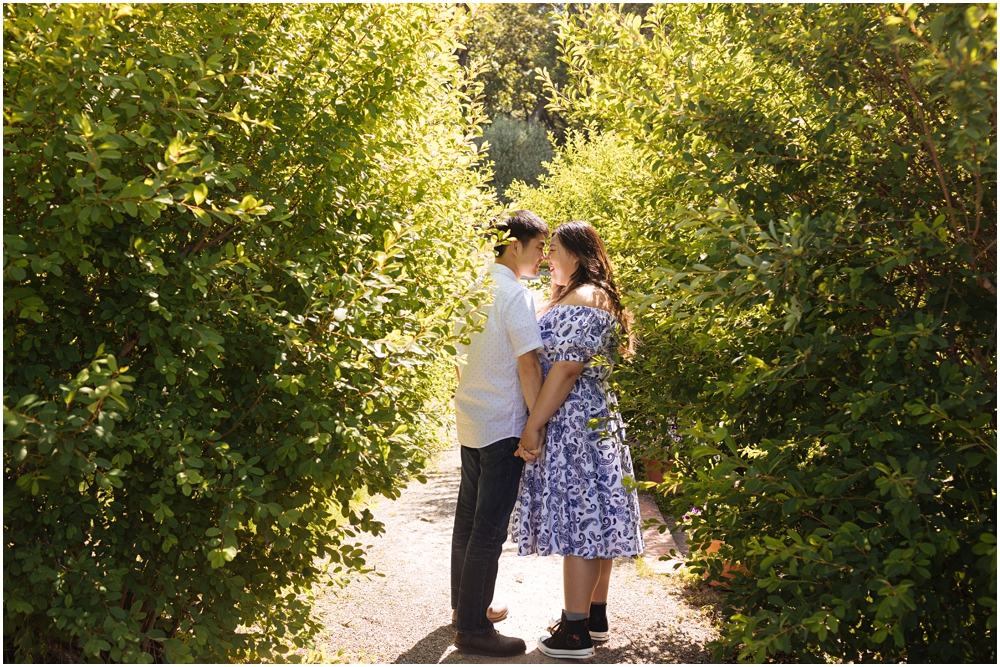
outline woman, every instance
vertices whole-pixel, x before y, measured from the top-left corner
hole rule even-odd
[[[614,398],[606,393],[612,360],[621,340],[629,347],[629,317],[621,306],[606,251],[596,231],[587,223],[576,221],[563,224],[553,234],[547,259],[551,276],[551,298],[540,312],[539,324],[544,347],[540,354],[545,381],[530,414],[516,454],[526,460],[511,532],[520,555],[563,555],[565,609],[549,635],[539,640],[538,648],[547,655],[560,658],[586,658],[594,655],[593,642],[608,639],[606,601],[614,557],[633,557],[643,552],[637,492],[624,489],[623,478],[634,474],[619,415],[612,409]]]

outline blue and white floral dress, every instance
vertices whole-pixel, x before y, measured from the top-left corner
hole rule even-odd
[[[634,478],[633,466],[613,394],[609,395],[607,382],[616,345],[617,318],[605,310],[583,306],[557,305],[550,308],[538,322],[544,347],[539,356],[545,376],[556,361],[586,362],[586,366],[565,401],[549,421],[542,458],[525,465],[513,517],[511,537],[518,546],[519,555],[575,555],[588,559],[636,556],[643,551],[637,491],[624,489],[623,477]]]

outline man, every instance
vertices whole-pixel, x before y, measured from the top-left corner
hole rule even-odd
[[[519,211],[496,226],[508,235],[496,249],[497,259],[489,268],[491,303],[485,308],[485,328],[471,336],[466,365],[461,372],[455,399],[458,439],[461,445],[462,474],[453,535],[451,575],[453,616],[457,630],[455,646],[462,651],[493,657],[505,657],[525,653],[525,643],[522,639],[503,636],[492,625],[506,616],[506,609],[491,609],[500,555],[518,490],[524,460],[514,456],[529,411],[542,386],[542,373],[536,350],[543,347],[536,318],[533,297],[519,278],[535,276],[542,261],[549,227],[531,211]]]

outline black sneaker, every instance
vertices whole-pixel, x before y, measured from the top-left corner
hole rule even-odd
[[[609,640],[609,625],[607,615],[607,605],[591,603],[589,622],[589,633],[592,640],[602,642]]]
[[[568,621],[563,613],[560,621],[553,629],[551,636],[544,636],[539,639],[538,648],[545,655],[556,658],[582,659],[593,657],[595,652],[588,627],[590,619],[583,619],[575,621]]]
[[[589,633],[593,642],[603,642],[608,640],[610,636],[609,628],[609,624],[606,612],[606,604],[597,605],[593,602],[591,605],[589,621]],[[551,633],[558,625],[562,619],[561,612],[552,616],[548,622],[547,628]]]

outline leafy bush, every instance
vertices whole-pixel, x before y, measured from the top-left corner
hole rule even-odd
[[[394,496],[407,478],[419,474],[447,392],[437,361],[448,353],[452,315],[463,303],[473,268],[474,224],[490,204],[472,138],[481,119],[463,92],[469,84],[453,56],[465,23],[453,11],[415,5],[142,5],[138,6],[4,5],[4,622],[5,660],[218,661],[275,659],[315,631],[305,594],[327,560],[335,568],[363,565],[358,531],[380,532],[370,513],[350,507],[356,491]]]
[[[544,170],[543,163],[553,157],[553,150],[544,126],[539,123],[524,121],[504,116],[499,116],[483,130],[482,140],[488,143],[484,145],[494,166],[493,184],[502,200],[507,201],[506,190],[516,179],[530,185],[536,184]]]
[[[625,293],[642,294],[654,289],[657,280],[647,269],[659,261],[660,248],[644,235],[644,229],[652,229],[649,220],[654,214],[643,206],[641,196],[652,177],[653,156],[613,132],[599,133],[593,130],[586,134],[579,132],[570,133],[565,144],[558,148],[536,188],[517,181],[506,191],[513,208],[525,208],[536,212],[554,226],[570,220],[586,220],[595,226],[605,243],[612,261],[617,285]],[[658,409],[662,401],[651,385],[661,383],[663,379],[649,376],[651,356],[657,354],[661,347],[646,345],[646,339],[657,343],[662,339],[656,330],[647,330],[646,324],[656,324],[652,319],[637,320],[634,329],[640,342],[637,359],[616,365],[612,388],[622,399],[620,408],[627,425],[627,434],[632,443],[631,451],[639,466],[643,457],[662,459],[667,457],[665,446],[675,444],[670,435],[671,422],[659,418]]]
[[[630,259],[634,255],[627,246],[635,237],[635,220],[646,215],[632,195],[641,191],[651,173],[651,160],[628,141],[612,133],[572,132],[546,163],[534,187],[523,181],[513,182],[506,193],[513,206],[535,211],[553,226],[578,218],[592,223],[609,245],[609,252],[615,252],[615,267],[620,275],[629,275],[628,282],[642,280],[643,271],[639,271]]]
[[[638,362],[659,389],[644,400],[664,420],[678,413],[691,442],[673,479],[683,494],[673,503],[677,514],[689,513],[694,546],[723,539],[724,549],[702,561],[717,579],[726,560],[738,562],[717,657],[763,660],[783,653],[808,661],[996,661],[996,6],[748,5],[742,6],[655,6],[643,20],[600,6],[562,20],[561,38],[571,80],[558,97],[559,111],[575,122],[600,122],[655,157],[654,172],[638,201],[648,213],[636,239],[649,239],[650,291],[633,302],[643,321],[648,353]]]

